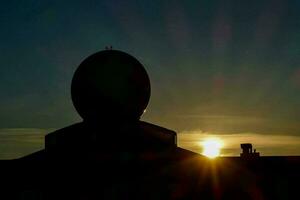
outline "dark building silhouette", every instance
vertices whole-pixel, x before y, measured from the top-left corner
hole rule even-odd
[[[158,157],[163,152],[174,151],[174,150],[195,155],[195,153],[177,147],[176,132],[146,122],[140,121],[140,117],[144,112],[149,101],[150,95],[150,81],[146,71],[140,62],[130,55],[120,51],[110,49],[93,54],[82,62],[75,73],[72,82],[71,90],[73,105],[84,121],[61,129],[49,134],[45,138],[45,149],[23,158],[27,160],[34,159],[58,159],[63,158],[63,160],[83,158],[91,160],[96,159],[102,159],[103,154],[108,155],[112,154],[111,158],[115,159],[121,154],[125,153],[130,157],[134,157],[138,154],[149,153]]]
[[[120,51],[108,49],[92,55],[83,61],[75,72],[72,82],[71,91],[73,104],[83,121],[50,133],[45,138],[45,149],[20,159],[24,161],[42,161],[52,168],[41,175],[47,182],[55,182],[54,188],[48,187],[42,192],[47,194],[47,198],[59,195],[66,198],[73,198],[126,199],[169,199],[173,196],[181,197],[196,196],[195,187],[179,188],[179,184],[183,186],[187,183],[185,175],[180,176],[181,173],[188,174],[192,172],[193,162],[189,166],[191,171],[186,173],[182,167],[187,160],[201,156],[197,154],[177,147],[176,132],[147,122],[140,121],[140,116],[144,113],[150,97],[150,81],[146,71],[140,62],[128,54]]]
[[[258,153],[252,151],[252,144],[241,144],[243,152],[240,157],[229,157],[212,160],[187,150],[177,147],[176,132],[156,125],[141,121],[140,118],[147,106],[150,96],[150,80],[143,66],[138,60],[123,52],[109,49],[92,55],[83,61],[75,72],[72,82],[71,91],[73,105],[84,121],[57,130],[45,136],[45,149],[19,159],[8,161],[0,161],[1,180],[4,186],[0,188],[0,199],[7,199],[107,199],[243,199],[297,199],[300,174],[300,157],[258,157]],[[242,159],[250,156],[258,159]]]
[[[252,144],[250,143],[243,143],[245,144],[241,144],[242,152],[241,154],[240,154],[242,158],[256,158],[260,156],[259,152],[258,151],[257,153],[255,148],[253,152],[252,148]]]

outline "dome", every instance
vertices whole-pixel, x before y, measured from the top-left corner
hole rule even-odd
[[[104,50],[96,53],[90,56],[83,61],[76,70],[72,80],[71,91],[72,100],[75,108],[80,115],[85,120],[96,120],[125,118],[128,119],[139,119],[148,105],[151,91],[149,78],[147,73],[142,64],[134,57],[126,53],[115,50]]]

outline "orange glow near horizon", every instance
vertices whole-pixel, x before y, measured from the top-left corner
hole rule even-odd
[[[212,159],[217,157],[220,156],[220,152],[222,147],[223,147],[223,141],[218,138],[208,138],[201,142],[201,145],[203,149],[202,154]]]

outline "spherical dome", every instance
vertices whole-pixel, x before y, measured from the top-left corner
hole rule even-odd
[[[110,119],[125,118],[138,119],[144,111],[149,101],[150,95],[150,80],[143,66],[138,60],[126,53],[115,50],[106,50],[95,53],[84,60],[79,66],[75,73],[72,81],[71,92],[73,104],[77,111],[84,120],[102,120],[106,118]]]

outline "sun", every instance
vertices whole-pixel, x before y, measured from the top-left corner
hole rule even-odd
[[[202,154],[210,158],[215,158],[219,156],[220,156],[220,151],[223,146],[223,142],[218,138],[208,138],[201,142],[201,144],[203,149]]]

